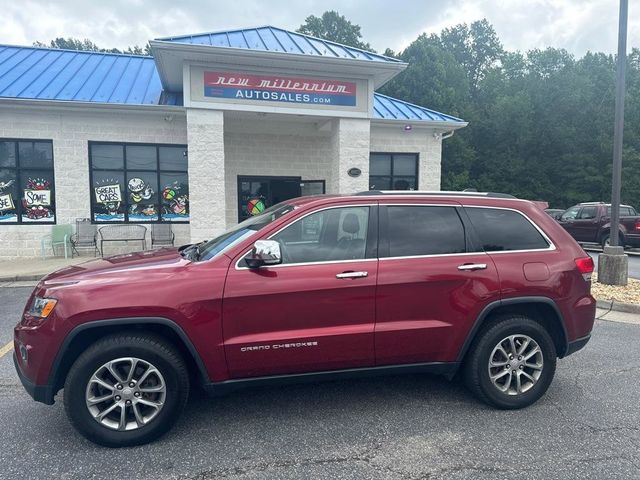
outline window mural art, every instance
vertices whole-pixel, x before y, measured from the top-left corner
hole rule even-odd
[[[13,200],[12,191],[8,189],[14,184],[14,180],[10,180],[6,182],[0,181],[0,222],[17,222],[17,217],[16,208]]]
[[[248,213],[252,216],[258,215],[265,210],[265,203],[263,198],[254,198],[248,201],[247,208]]]
[[[124,213],[122,207],[123,204],[122,200],[121,187],[116,179],[108,179],[103,181],[105,183],[96,185],[94,189],[95,198],[94,215],[94,221],[103,222],[124,221]]]
[[[39,222],[44,223],[55,223],[55,207],[53,169],[53,150],[51,141],[39,140],[6,140],[0,139],[0,223],[9,223],[18,224]]]
[[[135,177],[128,181],[129,199],[129,214],[128,216],[130,221],[158,221],[158,213],[156,207],[153,203],[149,203],[152,199],[155,193],[154,189],[141,178]]]
[[[162,191],[162,219],[166,221],[189,221],[189,207],[188,190],[186,184],[182,184],[175,180],[173,183],[164,187]]]
[[[91,177],[95,194],[91,204],[94,222],[189,222],[189,197],[186,146],[136,144],[104,142],[90,142]]]
[[[23,222],[27,222],[50,221],[54,214],[51,208],[51,195],[50,182],[43,178],[28,178],[24,191],[24,195],[22,200],[23,208],[22,218]]]

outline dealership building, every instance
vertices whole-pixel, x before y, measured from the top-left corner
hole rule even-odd
[[[270,26],[172,37],[150,41],[152,57],[118,54],[0,45],[0,258],[39,256],[40,241],[55,224],[73,224],[81,217],[99,225],[130,223],[146,225],[171,222],[177,244],[211,238],[230,226],[278,202],[302,195],[396,189],[438,190],[440,186],[442,141],[467,123],[461,119],[374,92],[408,66],[400,60]]]

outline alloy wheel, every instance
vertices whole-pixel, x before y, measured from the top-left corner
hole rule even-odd
[[[86,390],[85,402],[90,413],[97,422],[110,429],[121,431],[128,431],[140,428],[152,421],[160,412],[164,406],[166,395],[166,383],[160,371],[153,365],[147,361],[132,357],[125,357],[109,361],[96,370],[90,378]]]
[[[544,361],[542,351],[537,342],[527,335],[520,334],[509,336],[500,341],[494,348],[489,358],[488,370],[491,382],[500,392],[510,395],[519,395],[527,392],[537,383],[543,371]]]

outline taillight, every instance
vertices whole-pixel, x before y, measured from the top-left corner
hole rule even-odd
[[[576,258],[575,263],[578,269],[586,281],[591,281],[591,275],[594,270],[594,263],[593,259],[589,256],[586,257]]]
[[[635,225],[634,228],[636,231],[640,231],[640,219],[638,219],[635,221]]]

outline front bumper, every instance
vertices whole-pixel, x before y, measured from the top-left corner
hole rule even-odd
[[[14,351],[13,356],[14,365],[19,378],[23,386],[29,395],[36,401],[49,405],[54,404],[54,398],[55,394],[51,385],[37,385],[28,379],[21,370],[15,353]]]
[[[574,353],[578,351],[584,347],[589,341],[591,337],[591,333],[585,336],[568,343],[568,347],[566,352],[565,357]]]

